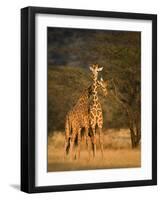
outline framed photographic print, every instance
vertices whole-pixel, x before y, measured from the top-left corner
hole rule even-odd
[[[68,9],[33,7],[21,8],[21,190],[29,193],[42,192],[109,188],[153,185],[157,185],[157,16],[153,14],[144,14]]]

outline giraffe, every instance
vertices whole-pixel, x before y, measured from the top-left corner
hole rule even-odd
[[[77,141],[78,145],[78,159],[80,156],[80,149],[81,135],[81,131],[84,127],[85,133],[85,135],[88,148],[88,152],[90,151],[89,146],[90,139],[88,134],[89,124],[88,112],[89,110],[89,98],[91,94],[92,89],[90,85],[88,88],[84,90],[74,107],[68,112],[66,116],[65,127],[65,139],[64,156],[65,158],[69,150],[70,155],[70,159],[74,158],[73,157],[73,149],[75,141]]]
[[[103,124],[103,117],[101,104],[98,97],[98,88],[97,83],[98,73],[103,70],[103,67],[99,67],[98,64],[92,64],[94,65],[90,66],[90,69],[92,73],[93,82],[92,89],[92,99],[90,103],[89,120],[90,127],[92,131],[93,143],[93,157],[97,156],[96,155],[96,128],[100,129],[99,130],[99,144],[100,144],[102,159],[103,157],[103,134],[102,130]],[[107,95],[107,91],[106,94],[104,95]]]
[[[86,141],[88,148],[88,155],[90,160],[90,153],[91,137],[89,133],[89,105],[90,97],[92,93],[92,85],[86,89],[80,97],[75,106],[70,110],[66,116],[65,129],[65,142],[64,157],[66,157],[66,155],[69,151],[69,149],[71,154],[73,150],[73,146],[75,142],[76,141],[77,141],[78,149],[78,159],[80,156],[80,144],[82,135],[81,134],[82,128],[84,128]],[[97,81],[98,88],[99,87],[102,91],[105,96],[107,92],[106,85],[107,87],[107,85],[106,81],[103,81],[103,79],[99,80],[101,81]],[[73,143],[72,141],[71,139],[73,139]],[[71,146],[70,148],[70,144],[71,142]]]

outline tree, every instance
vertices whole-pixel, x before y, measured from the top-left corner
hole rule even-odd
[[[131,140],[132,148],[133,148],[137,147],[140,141],[141,137],[141,123],[140,109],[136,108],[136,106],[139,106],[140,108],[140,103],[139,90],[135,95],[133,89],[131,86],[131,91],[133,91],[133,102],[129,101],[129,98],[125,98],[119,91],[118,87],[118,83],[116,87],[116,84],[114,80],[112,80],[113,87],[112,94],[115,98],[117,102],[121,105],[122,109],[126,112],[128,119],[128,123],[130,131],[131,136]]]
[[[140,41],[141,36],[140,33],[132,32],[126,33],[128,32],[111,32],[107,35],[104,31],[96,35],[95,43],[91,44],[91,52],[94,48],[96,54],[101,55],[97,57],[99,57],[99,61],[104,67],[104,77],[109,80],[109,88],[111,88],[110,94],[114,97],[110,100],[115,100],[125,113],[127,118],[125,120],[127,124],[130,131],[132,148],[134,148],[138,146],[140,142],[141,136],[141,39]]]

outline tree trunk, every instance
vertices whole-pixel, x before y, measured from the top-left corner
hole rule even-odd
[[[141,137],[139,136],[141,135],[136,135],[134,129],[130,129],[131,139],[131,144],[132,148],[137,148],[140,142]]]
[[[138,115],[132,114],[134,113],[130,110],[129,109],[125,110],[127,111],[129,122],[129,126],[131,137],[131,144],[132,148],[137,148],[140,142],[141,136],[140,120],[140,117]]]
[[[123,110],[127,113],[129,125],[130,132],[131,138],[131,144],[132,148],[134,148],[138,147],[139,144],[141,139],[141,119],[140,112],[136,111],[136,108],[134,111],[134,108],[125,101],[122,100],[124,100],[123,96],[119,93],[119,91],[116,86],[116,85],[113,80],[112,80],[114,87],[114,92],[112,93],[118,103],[122,106]],[[139,103],[138,106],[140,105]]]

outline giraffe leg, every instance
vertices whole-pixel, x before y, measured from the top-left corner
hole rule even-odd
[[[73,149],[75,141],[76,135],[77,134],[73,134],[70,140],[70,160],[72,160],[74,158]],[[74,131],[74,133],[75,133],[75,132]]]
[[[66,159],[68,151],[67,151],[69,143],[69,138],[65,138],[64,152],[64,159]]]
[[[79,129],[78,134],[78,159],[80,159],[80,155],[81,141],[81,129]]]
[[[95,158],[96,154],[96,132],[95,127],[92,127],[92,132],[93,136],[92,134],[93,140],[92,138],[92,143],[93,149],[92,147],[93,151],[93,158]]]
[[[89,131],[88,133],[89,129],[87,126],[85,129],[85,133],[86,141],[88,152],[88,159],[89,161],[91,156],[90,153],[90,142]]]
[[[66,158],[68,153],[69,153],[70,147],[70,141],[71,137],[69,136],[71,135],[70,128],[69,117],[67,114],[65,124],[65,137],[64,152],[64,160]]]
[[[104,154],[103,141],[103,135],[102,128],[99,128],[99,142],[101,151],[102,159],[103,159]]]
[[[89,136],[88,136],[88,162],[91,158],[91,143],[92,145],[91,141],[91,137]]]

